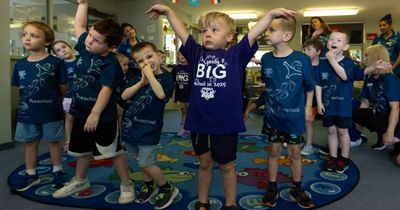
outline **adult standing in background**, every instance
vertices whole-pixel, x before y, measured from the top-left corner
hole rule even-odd
[[[118,47],[118,52],[125,55],[129,58],[129,69],[128,71],[136,68],[135,65],[136,65],[131,55],[131,48],[137,44],[138,43],[143,42],[143,40],[137,38],[137,35],[136,30],[131,24],[127,23],[122,23],[121,26],[123,29],[123,40],[119,46]]]
[[[306,36],[306,40],[313,39],[317,39],[323,43],[323,49],[320,55],[322,56],[320,57],[324,57],[328,50],[327,47],[327,42],[328,42],[331,31],[329,27],[321,17],[312,17],[311,16],[310,23],[308,30],[308,35]]]
[[[381,44],[385,46],[388,50],[392,67],[393,72],[399,77],[400,77],[400,36],[399,32],[395,32],[393,29],[392,23],[392,19],[391,14],[386,14],[385,16],[381,18],[379,22],[379,26],[381,33],[380,35],[375,38],[372,42],[372,45],[379,44]]]

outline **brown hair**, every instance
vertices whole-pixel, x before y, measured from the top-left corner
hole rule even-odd
[[[122,41],[123,37],[123,30],[121,26],[116,22],[113,20],[109,18],[105,18],[96,22],[93,26],[94,29],[99,33],[105,37],[105,41],[108,47],[118,46]]]
[[[317,38],[312,38],[314,39],[310,39],[306,41],[303,45],[303,48],[307,48],[305,47],[311,46],[315,48],[315,49],[320,51],[321,53],[323,49],[323,43]]]
[[[386,14],[385,16],[380,19],[380,21],[383,21],[390,25],[392,25],[392,18],[391,14]]]
[[[129,58],[125,55],[117,52],[113,52],[113,53],[119,62],[122,62],[123,60],[124,59],[129,61]]]
[[[45,41],[50,44],[47,47],[48,54],[49,53],[51,53],[51,45],[54,40],[55,40],[54,31],[46,24],[42,22],[36,21],[31,21],[33,22],[28,22],[24,24],[22,28],[24,29],[26,26],[31,25],[42,31],[44,31],[43,32],[45,36]]]
[[[71,49],[73,49],[70,44],[69,45],[66,41],[62,40],[58,40],[54,41],[51,45],[51,49],[54,54],[56,54],[56,52],[54,50],[55,45],[59,43],[62,43],[69,47]]]
[[[310,22],[310,24],[308,28],[308,34],[306,38],[306,39],[310,39],[315,30],[312,26],[312,20],[317,19],[321,23],[321,27],[323,30],[323,34],[329,35],[331,32],[331,31],[329,27],[321,17],[315,16],[316,17],[311,17]]]
[[[153,51],[157,53],[158,51],[157,47],[152,43],[150,42],[142,42],[140,43],[139,43],[132,47],[131,51],[131,55],[133,58],[133,54],[138,52],[144,48],[147,47],[153,48],[151,49],[155,50]]]
[[[277,20],[280,20],[280,24],[279,25],[282,29],[283,31],[287,31],[292,33],[292,36],[289,41],[293,39],[295,35],[296,31],[296,26],[297,22],[295,18],[296,17],[288,16],[280,16],[282,17],[278,17]]]

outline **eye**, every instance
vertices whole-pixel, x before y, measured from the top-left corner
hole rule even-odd
[[[179,175],[189,176],[191,174],[189,172],[185,171],[181,172],[180,171]]]
[[[244,177],[244,176],[248,176],[248,172],[247,172],[241,171],[243,172],[239,172],[238,175]]]
[[[202,33],[206,33],[207,31],[208,30],[204,29],[203,28]]]
[[[196,161],[197,162],[193,162],[194,165],[200,165],[200,162]]]

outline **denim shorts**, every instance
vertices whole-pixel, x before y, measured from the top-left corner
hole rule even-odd
[[[137,159],[139,167],[143,168],[152,166],[156,164],[157,160],[158,153],[160,148],[160,145],[132,145],[126,144],[127,153]]]
[[[56,121],[44,123],[27,123],[17,122],[15,134],[15,139],[16,141],[25,143],[30,142],[36,140],[41,140],[49,142],[55,142],[65,140],[64,121],[65,120],[59,120],[61,121]]]

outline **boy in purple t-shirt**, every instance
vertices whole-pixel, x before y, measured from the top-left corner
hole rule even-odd
[[[261,19],[238,44],[231,46],[236,27],[234,22],[228,15],[218,12],[207,13],[202,20],[202,45],[197,44],[193,38],[188,32],[173,10],[164,5],[157,4],[153,6],[146,12],[151,19],[155,19],[164,14],[182,42],[180,50],[192,67],[194,78],[190,100],[190,104],[184,129],[191,131],[192,142],[194,150],[200,159],[198,193],[199,198],[195,209],[209,209],[208,194],[212,179],[212,171],[215,161],[219,164],[226,196],[225,209],[236,209],[236,182],[235,164],[238,136],[238,132],[244,132],[245,128],[242,116],[242,83],[243,71],[258,48],[256,41],[257,37],[262,34],[274,18],[281,16],[293,16],[295,12],[282,8],[272,10]]]

